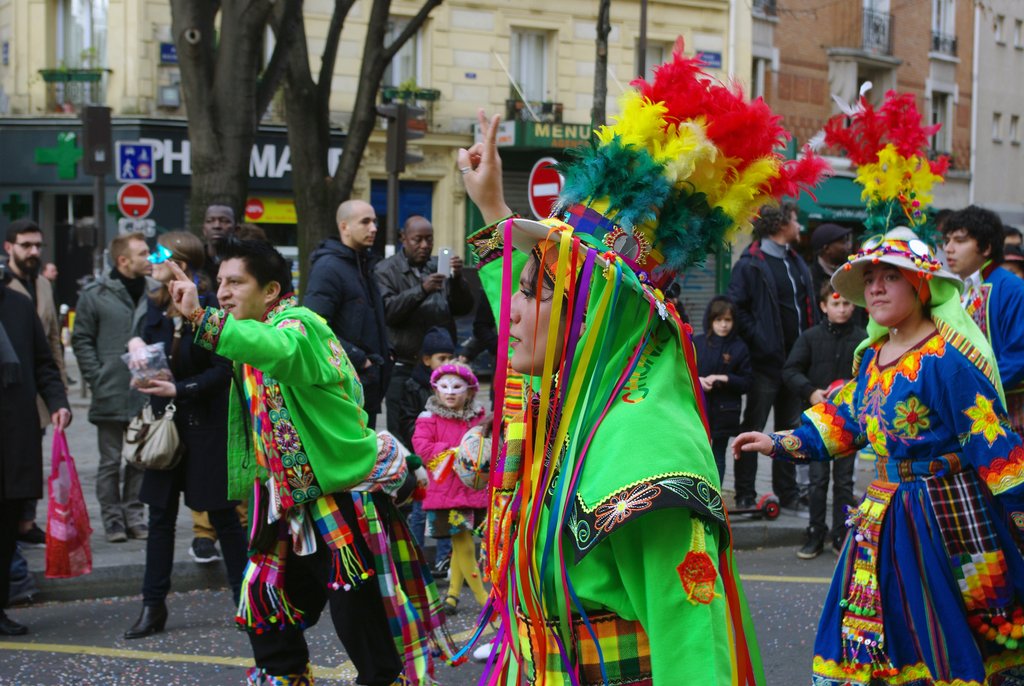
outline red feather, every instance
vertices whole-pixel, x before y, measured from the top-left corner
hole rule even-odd
[[[888,130],[887,140],[894,145],[902,156],[907,157],[926,154],[928,139],[938,131],[942,124],[922,126],[922,117],[916,107],[914,97],[911,93],[899,94],[891,90],[886,93],[886,98],[880,110],[886,122]]]
[[[935,175],[944,177],[948,170],[950,162],[949,157],[943,155],[929,161],[930,171]]]
[[[779,123],[781,117],[775,115],[761,97],[751,102],[746,101],[740,86],[728,87],[706,74],[699,59],[684,57],[682,39],[678,39],[671,60],[656,69],[653,84],[639,78],[631,83],[650,101],[663,103],[668,111],[666,118],[670,121],[684,121],[703,116],[708,123],[707,135],[723,154],[734,160],[737,169],[742,170],[754,160],[775,154],[775,149],[789,140],[789,135]]]
[[[918,155],[923,157],[927,155],[928,139],[939,130],[940,125],[922,126],[922,117],[915,104],[914,96],[909,93],[899,94],[891,90],[886,93],[882,106],[876,111],[864,97],[860,99],[860,111],[851,117],[844,114],[835,115],[825,125],[825,141],[827,145],[841,148],[855,165],[859,166],[876,162],[878,152],[888,144],[892,143],[903,157]]]
[[[821,181],[832,173],[832,168],[826,160],[806,148],[798,159],[786,161],[780,170],[780,176],[770,182],[768,193],[774,197],[797,197],[802,190],[807,192],[813,199],[817,200],[812,191]]]

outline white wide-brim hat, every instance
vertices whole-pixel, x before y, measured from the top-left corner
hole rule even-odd
[[[856,254],[849,256],[848,262],[835,271],[831,279],[832,285],[841,296],[861,307],[865,306],[863,273],[868,266],[881,263],[891,265],[909,271],[922,273],[930,281],[937,279],[949,282],[961,293],[963,289],[963,282],[955,275],[944,268],[927,244],[910,229],[905,227],[897,227],[884,234],[866,240]]]

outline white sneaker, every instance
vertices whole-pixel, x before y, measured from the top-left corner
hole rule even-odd
[[[490,657],[494,648],[493,641],[479,645],[473,652],[472,657],[475,662],[486,662]]]

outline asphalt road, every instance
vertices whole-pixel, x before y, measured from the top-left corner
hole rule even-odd
[[[165,632],[149,639],[126,641],[120,635],[133,623],[142,605],[139,597],[47,603],[9,611],[12,617],[31,626],[31,633],[24,638],[0,640],[0,684],[24,686],[165,686],[192,684],[235,686],[243,683],[245,670],[251,663],[247,638],[232,625],[230,601],[227,592],[205,590],[171,595],[168,601],[170,616]],[[769,686],[786,686],[808,683],[814,632],[835,558],[829,552],[810,562],[799,561],[790,547],[737,552],[737,563],[745,579],[745,586],[757,630]],[[330,686],[354,684],[354,672],[332,630],[325,612],[324,620],[307,633],[318,685]],[[440,667],[436,678],[444,686],[475,686],[483,667],[469,663],[458,668]],[[452,618],[455,637],[465,639],[471,628],[473,602],[467,591],[463,595],[463,611]],[[690,684],[681,665],[678,685]]]

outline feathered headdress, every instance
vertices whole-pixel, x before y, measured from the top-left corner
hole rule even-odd
[[[825,126],[825,143],[842,149],[857,169],[856,182],[863,186],[862,198],[866,203],[868,218],[865,223],[870,233],[883,233],[897,226],[904,225],[919,231],[929,219],[925,208],[932,202],[931,188],[937,183],[941,183],[949,165],[948,157],[928,158],[927,149],[928,138],[936,133],[941,125],[924,126],[912,94],[888,91],[881,107],[876,110],[864,96],[863,87],[857,105],[851,108],[840,102],[843,112],[832,117]]]
[[[830,169],[825,161],[807,149],[799,159],[787,161],[778,151],[790,137],[762,98],[747,102],[739,86],[726,86],[702,71],[700,59],[684,58],[682,38],[676,44],[671,61],[656,68],[653,83],[638,79],[623,100],[621,114],[596,132],[597,145],[571,150],[571,159],[560,167],[565,182],[553,216],[572,227],[577,237],[615,252],[643,279],[660,286],[676,272],[703,262],[707,254],[731,239],[738,230],[748,229],[759,206],[815,186]]]

